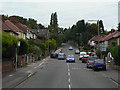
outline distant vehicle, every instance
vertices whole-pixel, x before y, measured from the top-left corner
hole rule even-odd
[[[89,58],[88,56],[87,64],[87,68],[91,67],[92,69],[94,62],[94,60],[98,58],[97,57],[91,56]]]
[[[84,55],[82,58],[82,63],[87,63],[87,62],[89,55]]]
[[[59,53],[61,52],[59,50],[55,50],[57,51],[51,53],[51,58],[57,58]]]
[[[88,55],[93,56],[96,54],[93,52],[88,52]]]
[[[66,62],[75,62],[75,58],[74,55],[68,55],[66,59]]]
[[[73,50],[72,45],[71,47],[70,45],[69,50]]]
[[[80,54],[80,52],[81,51],[77,50],[76,49],[75,54]]]
[[[62,53],[62,48],[57,49],[61,52],[59,53]]]
[[[88,54],[85,52],[80,52],[79,60],[82,60],[83,56]]]
[[[58,56],[58,60],[65,60],[66,56],[64,53],[59,53]]]
[[[106,70],[106,64],[104,60],[102,59],[95,59],[94,63],[92,69],[93,67],[94,72],[96,70],[102,70],[100,69]]]

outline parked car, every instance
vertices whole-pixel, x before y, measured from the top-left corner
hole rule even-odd
[[[87,64],[87,68],[90,68],[91,67],[92,69],[94,61],[94,60],[98,58],[97,57],[91,56],[89,58],[88,56]]]
[[[77,50],[76,49],[75,54],[80,54],[80,52],[81,51]]]
[[[72,45],[71,47],[70,45],[69,50],[73,50]]]
[[[62,48],[57,49],[61,52],[59,53],[62,53]]]
[[[87,62],[89,55],[84,55],[82,59],[82,63],[87,63]]]
[[[56,51],[51,53],[51,58],[57,58],[59,53],[61,52],[57,50]]]
[[[75,62],[75,58],[74,55],[68,55],[66,59],[66,62]]]
[[[58,60],[65,60],[66,59],[66,55],[63,53],[59,53],[58,56]]]
[[[79,60],[82,60],[83,56],[88,54],[85,52],[80,52]]]
[[[104,60],[102,59],[95,59],[94,63],[92,69],[93,67],[94,72],[96,70],[102,70],[100,69],[106,70],[106,64]]]

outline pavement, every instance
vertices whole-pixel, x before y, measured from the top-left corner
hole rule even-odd
[[[11,72],[4,75],[2,75],[2,88],[14,88],[15,87],[29,78],[34,75],[37,71],[37,69],[35,68],[41,67],[42,69],[42,64],[44,64],[48,59],[49,61],[49,57],[46,57],[46,58],[40,61],[36,61],[35,63],[31,63],[26,66],[27,67],[18,68],[18,70],[16,71]]]
[[[78,60],[79,56],[80,55],[76,55],[75,54],[75,49],[78,49],[74,46],[73,45],[74,50],[70,51],[68,49],[70,45],[66,44],[68,45],[63,46],[63,52],[67,55],[72,54],[76,56],[74,57],[76,58],[76,62],[74,63],[66,63],[66,61],[64,60],[59,60],[48,57],[42,60],[43,61],[38,61],[29,65],[26,67],[18,69],[18,71],[14,72],[12,72],[4,76],[3,76],[2,80],[3,78],[2,84],[3,82],[3,88],[66,88],[70,89],[75,88],[113,88],[115,89],[119,87],[118,75],[118,71],[111,68],[107,64],[107,71],[93,71],[92,69],[86,68],[86,64],[82,63]]]

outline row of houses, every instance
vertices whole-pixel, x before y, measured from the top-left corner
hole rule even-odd
[[[106,49],[108,46],[112,46],[113,42],[117,45],[120,45],[120,32],[117,30],[111,30],[113,31],[106,35],[98,35],[100,36],[97,35],[93,37],[89,40],[88,44],[95,49],[98,48],[98,42],[99,44],[100,45],[104,45]]]
[[[0,29],[2,29],[2,31],[7,32],[16,37],[17,37],[30,40],[31,39],[35,39],[33,40],[37,39],[37,36],[46,36],[47,38],[49,31],[48,29],[29,29],[28,26],[23,24],[16,20],[15,20],[13,16],[10,17],[10,20],[6,20],[4,19],[4,15],[2,15],[2,19],[0,21],[0,25],[1,25]]]
[[[20,38],[22,38],[28,40],[33,39],[38,42],[42,42],[43,41],[36,37],[41,36],[45,36],[47,39],[49,32],[49,30],[47,29],[29,29],[28,26],[23,24],[16,20],[15,20],[14,16],[11,16],[9,20],[5,20],[5,18],[3,14],[2,17],[0,20],[0,30],[2,30],[4,32],[9,33],[14,36]],[[2,71],[3,73],[7,72],[12,71],[15,69],[15,61],[16,61],[15,59],[11,60],[7,58],[1,58],[4,59],[2,63]],[[37,58],[29,55],[21,55],[23,56],[18,56],[18,64],[17,64],[19,68],[24,66],[29,63],[34,62],[36,59]]]

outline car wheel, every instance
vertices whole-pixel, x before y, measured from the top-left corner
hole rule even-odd
[[[106,71],[106,68],[104,68],[104,71]]]
[[[88,65],[87,68],[89,68]]]

